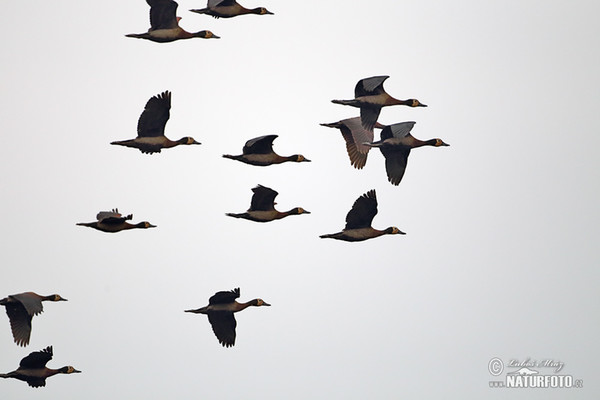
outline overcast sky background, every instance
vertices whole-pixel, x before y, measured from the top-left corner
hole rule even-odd
[[[143,0],[98,2],[62,1],[15,1],[3,3],[0,125],[3,216],[0,297],[26,291],[63,295],[69,302],[44,304],[45,312],[34,319],[31,345],[22,349],[13,343],[7,316],[0,316],[0,372],[13,371],[25,355],[53,344],[52,369],[71,364],[84,373],[50,378],[45,388],[33,389],[16,380],[0,380],[2,399],[384,399],[483,398],[590,399],[598,397],[599,313],[599,185],[600,33],[597,2],[479,1],[308,1],[244,0],[246,7],[265,6],[276,15],[216,19],[186,11],[206,6],[204,1],[180,1],[181,26],[190,31],[211,29],[221,40],[194,39],[164,44],[123,37],[149,29],[148,7]],[[421,139],[440,137],[452,147],[413,150],[405,176],[399,187],[388,184],[380,151],[372,151],[363,171],[351,168],[340,132],[318,124],[358,116],[358,109],[330,103],[332,99],[351,99],[357,80],[374,75],[390,75],[384,86],[394,98],[419,98],[428,108],[391,107],[383,109],[378,122],[386,124],[415,120],[414,136]],[[584,381],[584,389],[490,389],[488,363],[491,358],[564,361],[563,373]],[[172,110],[165,134],[173,140],[192,135],[202,146],[182,146],[149,156],[109,142],[135,138],[137,121],[148,98],[166,90],[172,91]],[[239,312],[236,347],[221,348],[205,316],[182,312],[206,305],[212,293],[241,287],[241,302],[260,297],[273,305]],[[379,229],[397,225],[407,236],[387,236],[358,244],[320,239],[318,235],[340,231],[354,199],[375,188],[380,209],[372,224]],[[277,208],[284,211],[300,205],[313,213],[264,224],[225,217],[226,212],[245,212],[257,183],[278,190]],[[278,133],[273,147],[280,155],[303,154],[313,162],[257,168],[220,157],[224,154],[239,154],[246,139]],[[93,221],[97,212],[114,208],[159,228],[107,234],[74,224]]]

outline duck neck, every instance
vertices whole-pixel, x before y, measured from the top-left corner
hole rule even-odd
[[[243,303],[241,303],[235,302],[235,308],[236,308],[234,312],[237,312],[245,309],[249,307],[249,306],[253,306],[256,305],[257,301],[256,299]]]
[[[413,148],[425,146],[436,146],[437,140],[438,139],[432,139],[425,141],[420,140],[415,138],[414,141],[414,145],[412,146]]]
[[[390,96],[388,97],[390,98],[386,99],[386,105],[404,105],[411,106],[412,104],[412,100],[402,100],[394,98]]]

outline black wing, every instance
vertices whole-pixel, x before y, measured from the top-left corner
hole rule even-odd
[[[146,0],[150,7],[150,19],[151,27],[149,31],[161,29],[172,29],[178,27],[178,24],[176,16],[176,12],[178,5],[175,1],[169,0]]]
[[[395,185],[399,185],[404,175],[407,164],[407,160],[410,153],[411,148],[402,146],[386,147],[384,146],[380,148],[381,152],[385,158],[385,166],[389,182]]]
[[[248,140],[243,148],[243,154],[268,154],[273,152],[272,146],[273,140],[279,136],[277,135],[267,135]]]
[[[235,289],[230,291],[219,291],[214,295],[210,297],[209,301],[209,305],[222,304],[232,303],[236,299],[240,297],[240,288]]]
[[[369,130],[373,130],[380,114],[381,108],[380,106],[372,105],[361,105],[360,110],[360,114],[362,125],[365,129]]]
[[[270,211],[274,209],[274,199],[279,194],[275,190],[259,185],[252,189],[253,193],[254,193],[251,200],[251,205],[249,210],[256,211]]]
[[[234,0],[209,0],[208,3],[208,8],[212,8],[217,6],[222,7],[227,7],[232,6],[236,4],[236,1]]]
[[[20,368],[33,369],[45,368],[47,362],[51,360],[53,355],[53,351],[52,346],[48,346],[47,348],[40,351],[33,352],[21,360],[20,364]]]
[[[45,378],[38,378],[28,377],[27,380],[28,385],[32,387],[44,387],[46,383]]]
[[[385,92],[383,88],[383,82],[390,76],[376,76],[374,77],[366,78],[359,81],[355,87],[355,98],[364,96],[375,95],[380,94]]]
[[[371,227],[372,220],[377,213],[377,202],[375,189],[373,189],[359,197],[354,203],[351,210],[348,213],[346,217],[346,224],[345,229],[354,229]]]
[[[171,100],[171,94],[168,90],[162,93],[149,99],[145,106],[144,110],[140,116],[137,127],[138,137],[155,137],[164,136],[164,132],[165,126],[170,116]]]
[[[13,337],[16,344],[22,346],[29,344],[31,329],[32,314],[30,315],[21,303],[12,302],[5,305],[7,314],[9,318]]]
[[[217,311],[208,313],[208,318],[214,333],[221,344],[225,347],[232,347],[235,343],[236,332],[235,331],[237,324],[233,313],[228,311]]]

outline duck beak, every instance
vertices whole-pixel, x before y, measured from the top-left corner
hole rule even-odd
[[[417,106],[422,107],[429,107],[425,104],[421,103]]]
[[[72,373],[81,373],[82,371],[74,369],[73,369]]]
[[[266,306],[271,306],[271,305],[263,301],[263,304],[261,305]]]
[[[211,38],[220,39],[220,36],[218,36],[214,34],[211,36]]]
[[[306,159],[306,158],[302,161],[305,162],[311,162],[311,160],[310,159]]]
[[[68,301],[66,298],[62,298],[62,297],[58,300],[61,301]]]

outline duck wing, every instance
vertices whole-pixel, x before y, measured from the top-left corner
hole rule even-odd
[[[48,346],[47,348],[40,351],[33,352],[21,360],[20,364],[20,368],[31,369],[40,369],[45,367],[47,362],[51,360],[53,355],[53,351],[52,346]]]
[[[208,0],[207,8],[213,8],[218,6],[223,7],[227,7],[232,6],[236,4],[236,0]]]
[[[259,137],[248,140],[243,148],[243,154],[268,154],[273,152],[272,145],[273,141],[279,136],[277,135],[267,135]]]
[[[390,76],[373,76],[375,77],[366,78],[361,80],[356,84],[355,89],[355,98],[364,96],[377,95],[386,92],[383,88],[383,82]]]
[[[375,105],[370,105],[364,104],[366,105],[361,105],[360,110],[360,116],[362,125],[364,129],[372,131],[376,124],[381,111],[381,106]]]
[[[399,185],[404,175],[407,164],[407,160],[411,150],[409,147],[401,146],[396,146],[390,147],[382,146],[380,148],[381,152],[385,158],[385,166],[389,182],[395,185]]]
[[[236,331],[235,331],[237,323],[232,312],[226,311],[214,311],[208,313],[208,318],[214,333],[220,343],[225,347],[232,347],[235,343]]]
[[[32,316],[43,312],[43,306],[41,301],[40,296],[32,292],[26,292],[24,293],[8,296],[18,301],[18,302],[22,304],[28,314]]]
[[[104,224],[113,225],[118,225],[123,223],[127,220],[131,220],[133,216],[132,214],[126,216],[122,216],[122,214],[118,213],[117,209],[113,209],[113,211],[102,211],[98,213],[96,217],[98,221]]]
[[[275,199],[278,194],[275,190],[259,185],[252,189],[253,193],[254,193],[251,200],[251,205],[249,211],[269,211],[274,210]]]
[[[364,194],[357,199],[348,213],[346,217],[346,224],[345,229],[355,229],[371,227],[372,221],[377,212],[377,202],[375,189],[373,189]]]
[[[25,308],[21,303],[12,302],[5,305],[7,314],[9,318],[11,329],[15,343],[21,346],[25,346],[29,343],[32,325],[31,324],[33,314],[29,314]]]
[[[237,288],[230,291],[220,291],[210,297],[209,301],[209,305],[222,304],[226,304],[234,302],[234,300],[240,297],[240,290],[241,289]]]
[[[164,136],[164,130],[167,122],[170,116],[171,100],[171,92],[166,91],[149,99],[145,106],[145,108],[139,118],[137,127],[138,137],[157,137]]]
[[[381,140],[392,138],[402,139],[410,136],[410,133],[416,122],[412,121],[403,122],[390,125],[383,128],[381,132]]]
[[[178,22],[176,16],[176,12],[178,5],[175,1],[169,0],[146,0],[150,7],[150,22],[151,26],[150,31],[161,29],[172,29],[178,27]]]

